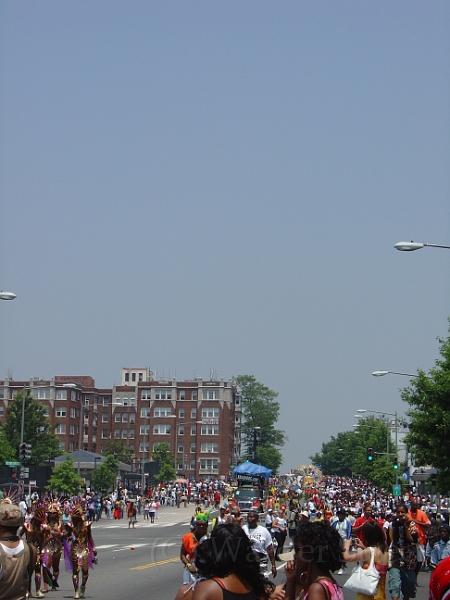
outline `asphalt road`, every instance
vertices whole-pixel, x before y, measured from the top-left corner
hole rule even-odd
[[[195,508],[191,505],[186,508],[162,507],[159,512],[159,517],[153,525],[139,517],[135,529],[129,529],[127,520],[102,519],[92,526],[93,536],[98,552],[99,562],[90,573],[85,598],[95,600],[173,600],[182,581],[182,568],[179,556],[182,535],[189,531],[189,522]],[[49,600],[67,599],[74,597],[70,574],[66,572],[61,561],[60,587],[58,591],[48,593]],[[417,600],[428,600],[428,588],[429,574],[420,572]],[[275,583],[281,583],[285,580],[281,562]],[[347,575],[343,576],[336,575],[336,580],[342,585],[351,572],[347,568]],[[345,600],[355,600],[356,595],[344,590]]]

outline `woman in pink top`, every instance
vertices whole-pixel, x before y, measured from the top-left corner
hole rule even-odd
[[[354,545],[358,548],[357,552],[350,552],[351,540],[345,540],[345,547],[344,558],[346,562],[359,562],[363,563],[363,568],[368,568],[371,558],[371,553],[370,548],[374,548],[374,561],[375,567],[380,574],[378,585],[374,596],[369,596],[358,592],[356,595],[356,600],[386,600],[386,576],[388,568],[389,556],[388,547],[385,535],[381,526],[375,522],[367,521],[362,527],[361,533],[362,541],[358,538],[353,538]]]
[[[322,521],[300,523],[298,533],[294,539],[294,560],[288,562],[285,567],[285,572],[287,578],[285,600],[297,600],[297,598],[304,600],[343,600],[342,590],[333,577],[332,572],[336,571],[342,567],[344,562],[342,548],[342,539],[338,532],[326,522]],[[299,587],[303,588],[304,595],[297,593]]]

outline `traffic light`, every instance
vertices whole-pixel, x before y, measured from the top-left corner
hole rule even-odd
[[[373,462],[373,449],[374,448],[370,447],[368,448],[367,449],[367,461],[369,462]]]
[[[27,448],[27,444],[25,443],[21,443],[19,446],[19,457],[20,461],[22,461],[26,460]]]
[[[20,461],[23,461],[30,460],[31,456],[31,445],[26,443],[21,443],[19,446],[19,457]]]
[[[393,466],[394,470],[398,470],[398,459],[396,456],[393,461]]]

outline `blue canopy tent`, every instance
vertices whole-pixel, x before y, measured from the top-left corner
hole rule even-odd
[[[269,469],[263,466],[254,464],[249,461],[245,461],[247,462],[242,463],[236,467],[233,471],[233,478],[236,478],[237,474],[246,474],[258,476],[269,479],[273,469]]]

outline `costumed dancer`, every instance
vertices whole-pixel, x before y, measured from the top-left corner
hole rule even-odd
[[[64,531],[61,519],[61,510],[59,502],[53,500],[48,507],[47,512],[47,519],[43,526],[44,536],[42,554],[42,560],[44,583],[44,592],[48,591],[48,584],[51,583],[53,592],[58,588],[59,567],[62,551],[62,538]]]
[[[74,598],[78,599],[84,597],[86,585],[89,575],[89,568],[91,568],[97,553],[92,536],[91,529],[91,522],[87,520],[82,506],[78,504],[74,506],[71,512],[71,522],[66,524],[67,538],[64,538],[64,553],[66,569],[72,573],[72,578],[74,589]],[[80,570],[81,572],[81,585],[80,582]]]
[[[41,590],[41,565],[42,553],[44,538],[43,524],[46,518],[45,508],[42,506],[35,508],[31,519],[29,522],[25,522],[20,531],[18,536],[22,536],[25,532],[26,540],[36,548],[36,560],[34,572],[35,574],[35,580],[36,598],[43,598],[44,594]]]

